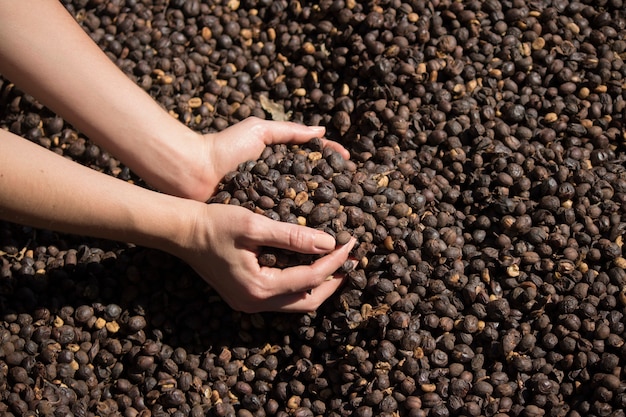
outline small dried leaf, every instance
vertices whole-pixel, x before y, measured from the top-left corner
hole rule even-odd
[[[288,121],[291,119],[292,111],[285,112],[284,107],[282,104],[274,102],[262,94],[260,97],[260,102],[261,106],[265,111],[269,113],[273,120],[278,121]]]

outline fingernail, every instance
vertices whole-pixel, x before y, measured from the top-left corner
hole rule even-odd
[[[332,251],[335,247],[335,239],[330,235],[323,232],[315,233],[313,245],[316,249],[322,251]]]
[[[320,133],[324,133],[325,131],[325,127],[321,126],[310,126],[310,129],[314,130]]]

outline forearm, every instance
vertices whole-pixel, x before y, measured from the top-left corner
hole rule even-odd
[[[89,137],[112,153],[152,185],[164,191],[180,194],[180,188],[170,186],[183,181],[189,169],[185,146],[186,141],[197,140],[197,135],[177,120],[171,117],[148,95],[115,66],[56,0],[26,0],[20,1],[0,0],[0,72],[70,122]]]
[[[17,136],[0,129],[0,218],[6,220],[36,227],[133,243],[169,251],[176,246],[183,229],[182,216],[189,213],[189,209],[195,202],[151,191],[95,171],[57,155]]]

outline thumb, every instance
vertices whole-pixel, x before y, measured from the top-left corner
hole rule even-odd
[[[263,138],[266,145],[281,143],[288,143],[299,144],[308,142],[314,137],[320,137],[324,147],[329,147],[341,154],[344,159],[350,159],[350,152],[340,144],[336,142],[323,138],[326,130],[324,126],[309,126],[291,122],[281,122],[263,121],[266,123],[272,123],[271,129],[268,129],[268,135]]]
[[[278,248],[306,254],[321,254],[331,252],[336,246],[336,240],[330,235],[321,231],[303,226],[273,220],[258,214],[254,232],[248,235],[249,242],[256,246],[265,246]]]
[[[304,143],[310,140],[314,137],[322,137],[325,132],[325,128],[322,126],[308,126],[293,122],[281,122],[265,121],[265,120],[260,123],[265,123],[265,130],[266,134],[262,136],[266,145],[285,143]]]

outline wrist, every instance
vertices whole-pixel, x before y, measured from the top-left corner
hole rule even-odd
[[[146,137],[138,144],[144,148],[128,154],[132,159],[125,163],[144,180],[153,187],[162,192],[176,196],[198,200],[205,200],[209,197],[201,195],[198,191],[201,187],[200,180],[203,176],[202,170],[205,169],[206,163],[203,159],[206,154],[204,150],[205,143],[201,135],[176,120],[172,120],[175,125],[168,129],[164,128]]]
[[[189,199],[170,196],[166,196],[170,201],[166,216],[169,222],[169,226],[160,229],[157,236],[152,237],[153,241],[153,247],[167,252],[184,260],[188,260],[194,253],[198,252],[201,248],[205,250],[211,246],[210,239],[213,234],[211,231],[212,225],[212,218],[209,205],[205,203]]]

